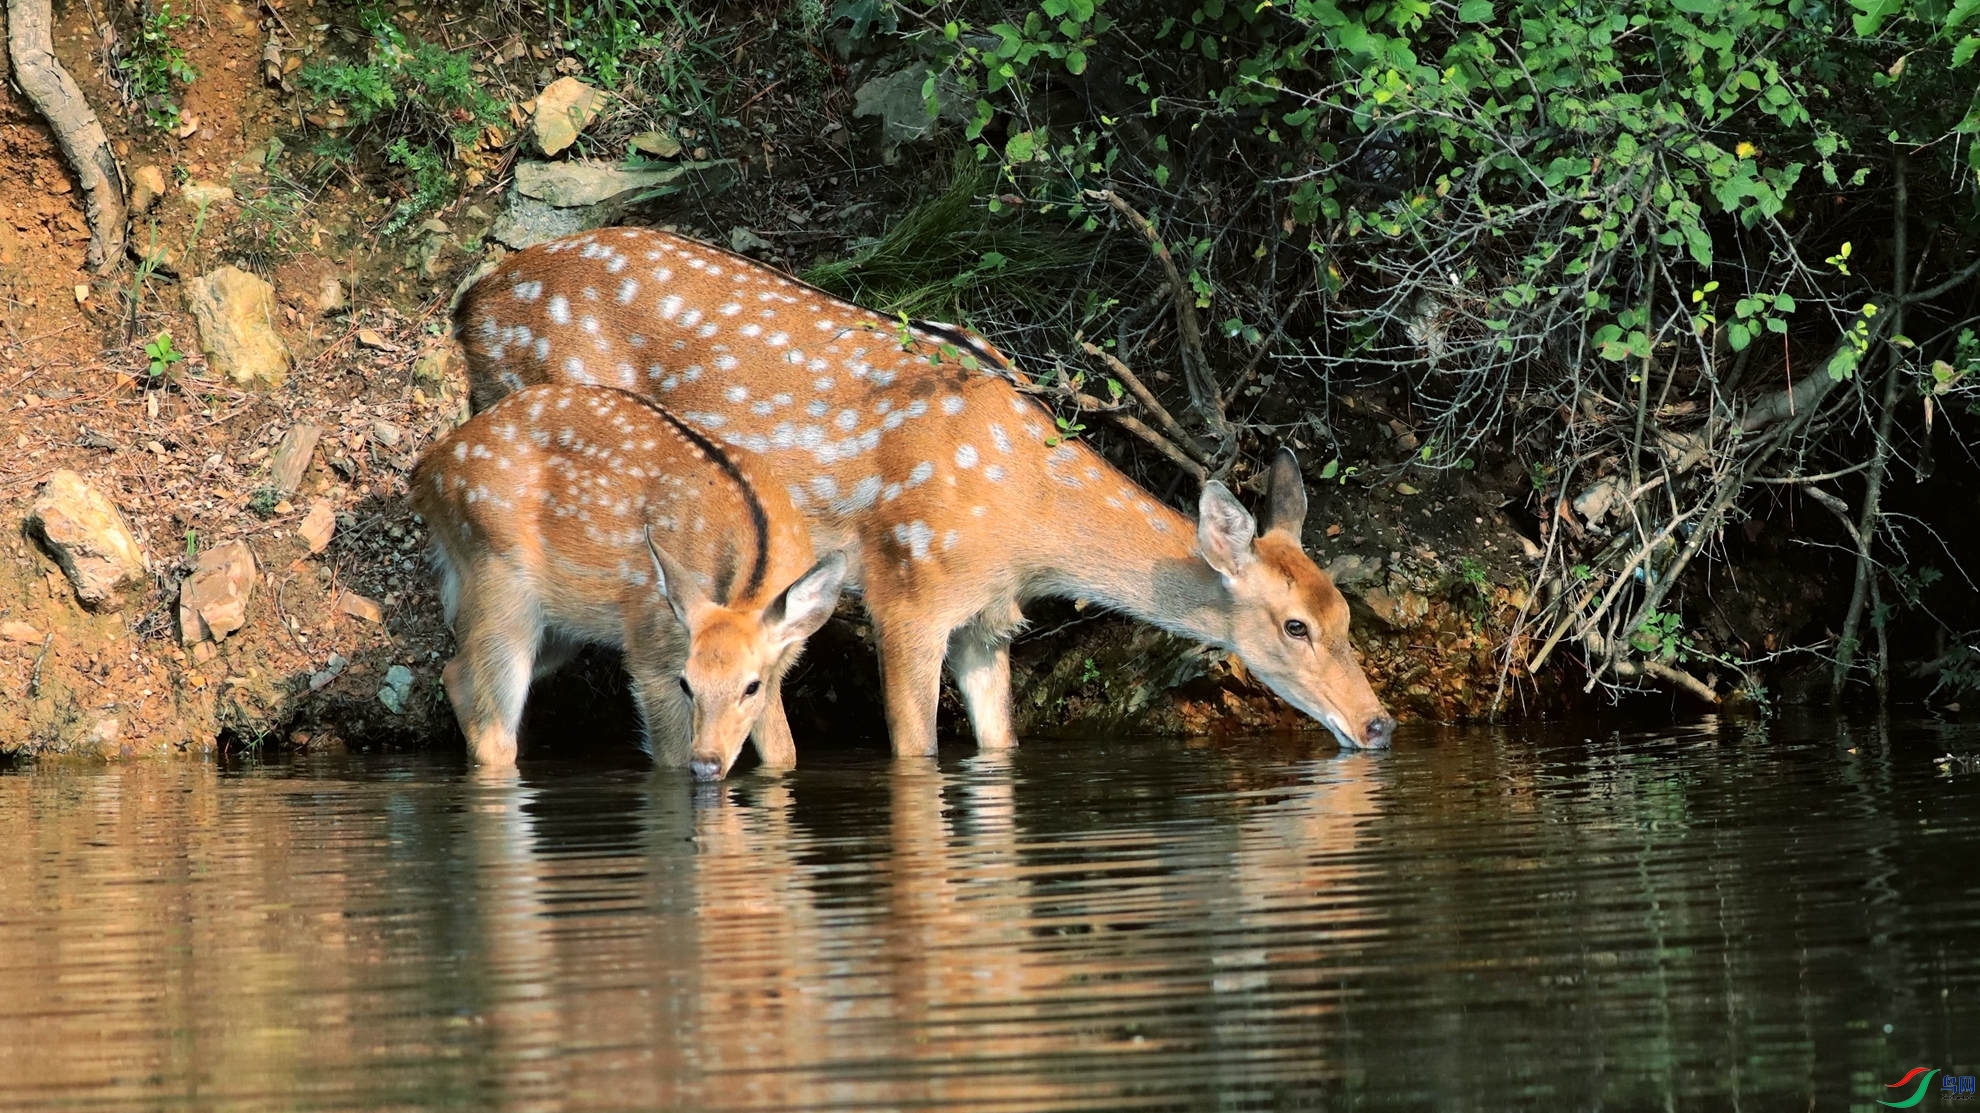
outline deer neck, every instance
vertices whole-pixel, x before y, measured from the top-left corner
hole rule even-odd
[[[1049,585],[1046,594],[1089,600],[1186,637],[1225,647],[1230,644],[1231,595],[1222,577],[1205,562],[1197,549],[1195,521],[1159,502],[1101,460],[1102,479],[1095,490],[1057,490],[1059,507],[1051,519],[1064,525],[1044,532],[1047,552],[1039,578]]]

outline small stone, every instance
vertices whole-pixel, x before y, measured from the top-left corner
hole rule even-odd
[[[331,504],[326,500],[319,499],[313,502],[296,532],[306,543],[312,555],[322,552],[328,545],[335,533],[336,519]]]
[[[87,745],[99,751],[106,751],[116,746],[121,734],[121,720],[116,717],[104,717],[94,722],[85,740]]]
[[[115,610],[124,594],[148,582],[148,562],[116,505],[72,471],[62,470],[51,475],[32,507],[26,527],[60,566],[84,606],[94,611]]]
[[[187,203],[197,209],[210,209],[213,205],[234,201],[235,193],[229,186],[207,182],[190,182],[182,187],[181,194]]]
[[[384,620],[383,608],[378,602],[362,595],[347,590],[340,594],[335,604],[335,610],[373,624],[382,624]]]
[[[674,158],[679,156],[682,150],[682,146],[679,140],[668,133],[657,131],[647,131],[632,136],[627,143],[631,148],[647,155],[660,158]]]
[[[275,304],[273,288],[259,277],[231,266],[224,266],[187,283],[187,304],[199,327],[202,348],[208,355],[210,364],[239,386],[272,389],[283,384],[289,368],[289,351],[274,330]]]
[[[336,680],[348,666],[348,660],[340,654],[332,652],[327,658],[324,669],[313,673],[309,680],[309,690],[313,692],[320,690]]]
[[[28,623],[19,621],[0,622],[0,639],[25,644],[38,644],[42,639],[42,633]]]
[[[271,476],[269,485],[277,497],[285,499],[296,492],[310,464],[314,449],[322,432],[316,425],[300,424],[290,428],[284,435],[271,456]]]
[[[382,351],[393,352],[398,350],[398,346],[389,342],[375,329],[367,327],[357,329],[356,340],[360,346]]]
[[[135,168],[131,174],[131,188],[130,207],[133,214],[145,213],[155,206],[166,190],[166,182],[162,171],[158,166],[146,164]]]
[[[217,545],[200,554],[194,572],[181,587],[180,604],[181,639],[188,646],[210,641],[216,642],[246,625],[246,607],[256,579],[256,564],[252,552],[244,542],[236,540]]]
[[[773,246],[770,242],[745,226],[738,225],[731,229],[729,237],[729,245],[732,250],[739,254],[768,249]]]
[[[597,90],[574,78],[564,77],[552,83],[538,94],[532,124],[532,134],[539,149],[546,156],[555,155],[571,145],[579,133],[595,119],[603,105],[603,97]]]
[[[324,276],[321,280],[315,299],[316,307],[320,315],[327,315],[341,311],[347,307],[348,301],[342,281],[334,276]]]
[[[404,432],[393,423],[381,420],[373,423],[371,430],[371,436],[381,447],[392,448],[398,446],[404,438]]]
[[[384,686],[379,689],[377,694],[379,701],[395,714],[402,712],[414,678],[411,670],[402,665],[394,665],[387,670]]]
[[[459,348],[450,344],[445,346],[431,349],[421,354],[414,362],[412,372],[415,381],[439,387],[457,379],[456,368],[460,361]]]

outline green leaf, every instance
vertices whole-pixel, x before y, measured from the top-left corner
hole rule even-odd
[[[1087,65],[1087,55],[1083,49],[1074,48],[1068,52],[1065,62],[1068,72],[1074,75],[1080,75],[1085,72]]]
[[[1033,132],[1027,130],[1013,133],[1007,140],[1004,156],[1008,163],[1016,164],[1031,161],[1036,154],[1036,138]]]
[[[1735,352],[1742,351],[1749,346],[1753,335],[1748,326],[1742,323],[1735,322],[1727,326],[1727,335],[1729,347]]]
[[[1487,23],[1493,18],[1494,12],[1491,0],[1463,0],[1459,9],[1459,21],[1469,23]]]

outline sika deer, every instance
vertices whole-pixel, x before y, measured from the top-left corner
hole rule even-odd
[[[761,466],[734,455],[652,401],[615,389],[558,384],[532,387],[501,401],[431,447],[412,477],[412,502],[431,530],[443,601],[461,650],[442,675],[475,759],[490,765],[514,764],[518,726],[531,680],[555,671],[585,642],[622,646],[648,740],[660,739],[659,763],[690,767],[699,780],[724,777],[749,735],[766,767],[794,765],[795,752],[781,702],[780,680],[809,636],[831,615],[846,568],[837,552],[814,562],[809,530],[780,487],[762,482]]]
[[[848,580],[863,592],[881,654],[888,723],[896,753],[933,753],[941,665],[946,658],[983,748],[1012,746],[1008,649],[1025,600],[1052,595],[1089,598],[1179,633],[1233,649],[1256,676],[1348,746],[1386,747],[1394,724],[1370,688],[1348,643],[1348,608],[1336,587],[1300,548],[1305,495],[1295,459],[1282,449],[1272,467],[1264,530],[1219,481],[1204,485],[1194,522],[1154,500],[1089,446],[1056,438],[1050,413],[1013,387],[1009,362],[984,340],[954,326],[899,323],[831,296],[750,260],[668,233],[617,227],[516,252],[466,292],[454,315],[478,405],[531,382],[596,382],[642,391],[777,471],[823,545],[848,552]]]

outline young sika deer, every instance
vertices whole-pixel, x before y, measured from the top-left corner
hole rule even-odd
[[[846,566],[837,552],[813,563],[809,531],[780,488],[762,483],[759,471],[653,402],[619,390],[562,384],[533,387],[503,400],[430,448],[412,478],[412,502],[432,531],[444,605],[461,650],[443,672],[448,694],[478,762],[513,765],[518,726],[531,680],[556,670],[585,642],[622,647],[648,737],[660,741],[659,763],[690,767],[699,780],[724,776],[751,735],[765,766],[792,766],[796,757],[780,698],[780,680],[808,637],[831,615]]]
[[[1263,532],[1222,483],[1205,484],[1194,521],[1158,503],[1090,447],[1056,440],[1050,413],[1013,387],[1007,360],[986,342],[953,326],[898,323],[825,294],[747,259],[671,234],[623,227],[584,234],[517,252],[468,290],[455,312],[474,397],[480,405],[531,382],[597,382],[644,392],[777,472],[823,546],[848,552],[848,582],[859,585],[872,618],[882,664],[888,722],[896,753],[933,752],[941,665],[946,657],[983,748],[1012,746],[1008,648],[1025,600],[1048,596],[1086,597],[1180,633],[1235,650],[1254,675],[1349,746],[1386,747],[1394,726],[1361,672],[1348,639],[1348,608],[1336,587],[1300,548],[1305,495],[1295,459],[1283,450],[1273,464]]]

